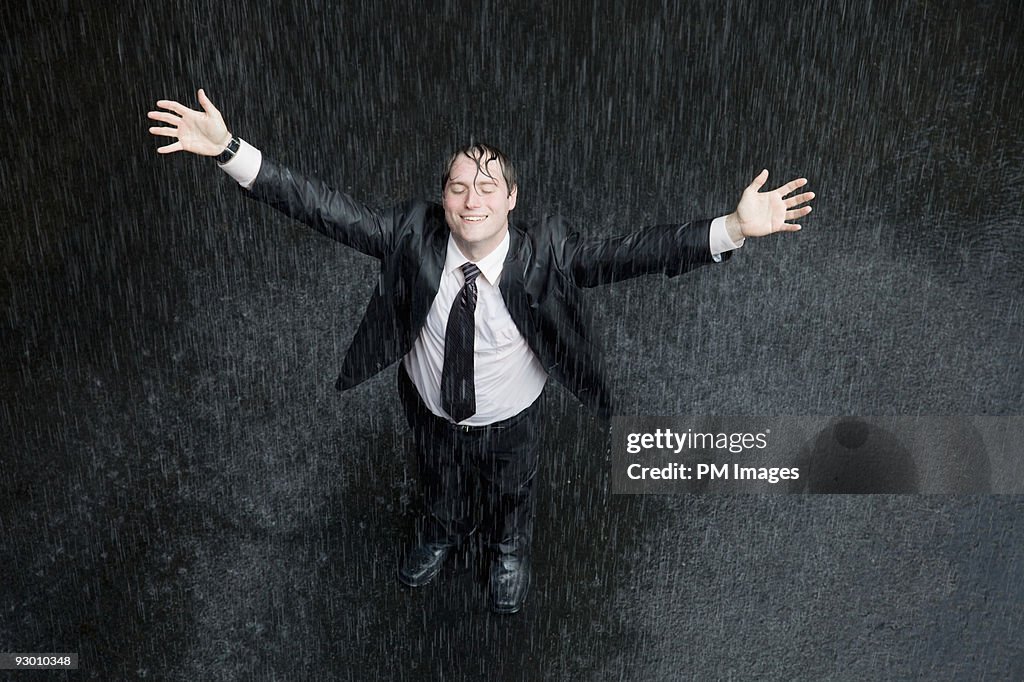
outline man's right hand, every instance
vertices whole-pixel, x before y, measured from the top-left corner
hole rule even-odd
[[[159,111],[149,111],[148,118],[168,124],[174,127],[150,127],[149,132],[157,136],[177,138],[176,142],[156,149],[163,154],[186,151],[205,156],[217,156],[225,149],[232,136],[228,130],[221,114],[214,106],[203,90],[198,89],[198,100],[204,111],[192,110],[175,101],[160,100],[155,104],[174,113]]]

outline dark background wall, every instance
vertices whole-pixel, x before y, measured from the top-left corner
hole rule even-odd
[[[6,4],[2,16],[2,144],[0,488],[0,651],[77,651],[83,679],[404,679],[479,677],[518,679],[709,679],[1020,678],[1024,542],[1020,496],[612,497],[604,430],[562,390],[549,390],[535,588],[523,615],[499,620],[487,613],[475,554],[430,589],[409,594],[394,580],[395,562],[411,527],[418,494],[390,372],[342,396],[331,385],[374,281],[375,264],[246,199],[208,159],[157,156],[144,114],[162,97],[195,104],[195,88],[204,87],[234,130],[264,152],[380,206],[413,195],[437,197],[439,164],[452,145],[470,138],[492,140],[516,158],[522,178],[518,220],[558,210],[591,235],[730,212],[749,179],[766,166],[774,183],[805,175],[819,197],[802,233],[749,241],[730,263],[679,279],[648,278],[589,292],[624,412],[643,415],[1020,415],[1024,399],[1021,71],[1024,18],[1016,2],[544,3],[305,3]]]

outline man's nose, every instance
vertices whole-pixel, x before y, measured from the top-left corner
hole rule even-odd
[[[479,193],[477,193],[475,189],[471,188],[467,191],[466,204],[467,208],[472,208],[477,207],[481,205],[481,197]]]

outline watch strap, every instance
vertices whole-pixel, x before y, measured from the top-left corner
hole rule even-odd
[[[222,165],[232,160],[237,153],[240,147],[240,141],[238,137],[233,136],[223,151],[219,155],[215,157],[217,163]]]

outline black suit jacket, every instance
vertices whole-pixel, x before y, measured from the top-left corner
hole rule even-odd
[[[593,334],[578,289],[658,272],[671,277],[712,262],[709,245],[710,220],[647,227],[619,237],[596,239],[569,230],[561,217],[547,217],[525,228],[510,223],[510,245],[498,287],[512,319],[548,374],[604,418],[614,411],[597,340]],[[356,386],[402,358],[412,347],[421,330],[438,289],[445,259],[449,232],[441,205],[416,199],[385,211],[376,211],[313,178],[299,175],[264,156],[261,168],[248,196],[266,203],[334,239],[381,261],[379,278],[363,318],[345,356],[336,386],[340,391]]]

